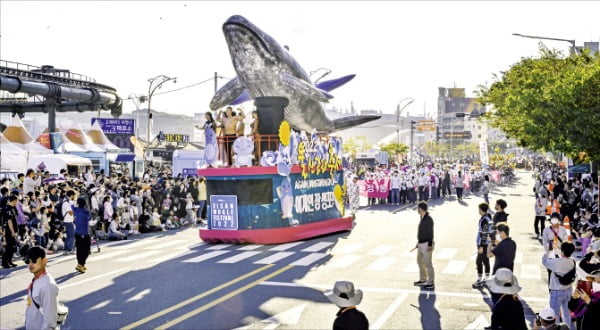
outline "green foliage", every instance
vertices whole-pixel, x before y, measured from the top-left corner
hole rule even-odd
[[[540,58],[524,58],[509,69],[489,87],[481,86],[479,92],[479,101],[484,104],[493,104],[495,111],[487,112],[486,116],[491,126],[501,129],[510,138],[515,138],[520,146],[539,151],[560,151],[572,157],[584,151],[593,159],[600,160],[600,140],[597,127],[600,122],[600,54],[592,56],[586,51],[566,57],[559,52],[540,49]]]
[[[380,146],[381,150],[382,151],[387,152],[390,158],[393,158],[399,156],[397,155],[405,154],[409,151],[409,147],[407,145],[400,143],[391,142],[387,144],[385,144]]]
[[[351,154],[353,159],[357,158],[356,157],[356,153],[362,151],[370,150],[372,146],[369,144],[367,142],[366,136],[356,136],[343,141],[342,149],[344,154]]]

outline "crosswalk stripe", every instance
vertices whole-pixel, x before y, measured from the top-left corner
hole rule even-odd
[[[121,262],[128,262],[140,259],[156,254],[162,253],[162,251],[158,250],[149,250],[151,251],[137,252],[131,252],[134,253],[130,256],[122,258],[117,259],[114,261]]]
[[[254,250],[263,246],[263,245],[252,244],[250,245],[246,245],[242,247],[237,249],[238,250],[247,251]]]
[[[218,261],[218,263],[235,263],[242,260],[252,257],[263,252],[259,251],[246,251],[241,253],[240,253],[231,257]]]
[[[452,248],[442,248],[439,252],[439,253],[433,255],[433,259],[445,259],[449,260],[453,258],[454,256],[458,251],[458,249]]]
[[[90,258],[90,259],[95,261],[99,260],[108,259],[118,255],[124,254],[128,252],[130,252],[126,250],[116,250],[118,251],[113,251],[105,253],[97,254],[93,254]]]
[[[274,263],[291,255],[295,254],[295,252],[279,252],[270,256],[254,262],[254,264],[269,264]]]
[[[159,244],[148,247],[146,248],[151,249],[161,249],[174,245],[178,245],[187,240],[172,240],[174,241],[170,241],[163,243]]]
[[[381,271],[386,269],[397,259],[393,257],[380,257],[366,268],[368,270],[374,270]]]
[[[464,261],[450,260],[447,265],[441,273],[446,274],[459,275],[464,273],[464,270],[467,265],[467,261]]]
[[[210,251],[212,252],[205,253],[199,256],[182,261],[182,262],[189,263],[197,263],[216,257],[230,252],[228,251]]]
[[[402,271],[403,272],[415,273],[419,272],[419,270],[418,266],[416,262],[411,262],[405,266]]]
[[[291,263],[291,265],[298,266],[308,266],[313,263],[329,255],[330,254],[324,253],[312,253],[302,258]]]
[[[326,248],[334,244],[333,242],[320,242],[302,250],[304,252],[316,252]]]
[[[351,243],[353,244],[348,244],[344,246],[336,246],[335,249],[335,253],[338,254],[348,254],[354,252],[359,249],[365,244],[362,243]]]
[[[151,239],[140,241],[135,241],[131,243],[124,244],[116,246],[117,245],[110,247],[113,249],[138,249],[143,246],[147,245],[154,244],[158,241],[157,240],[151,238]]]
[[[340,258],[336,259],[335,259],[328,265],[332,267],[343,268],[350,266],[353,263],[357,261],[362,258],[362,255],[346,255]]]
[[[515,260],[514,263],[522,263],[523,261],[523,252],[516,252]]]
[[[526,279],[535,279],[539,280],[541,277],[541,273],[540,269],[541,269],[539,265],[527,264],[522,264],[521,267],[521,278]]]
[[[295,246],[305,243],[302,241],[298,242],[295,242],[283,244],[276,246],[268,250],[271,251],[284,251]]]
[[[180,258],[189,254],[196,252],[197,251],[190,250],[188,251],[179,251],[172,253],[159,256],[156,258],[151,258],[146,262],[149,263],[158,263],[178,258]]]
[[[369,252],[369,255],[380,256],[384,256],[395,247],[392,245],[379,245],[379,246]]]
[[[206,248],[206,250],[222,250],[231,246],[233,244],[219,244]]]

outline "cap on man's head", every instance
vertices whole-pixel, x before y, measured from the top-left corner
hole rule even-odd
[[[556,320],[556,316],[554,310],[551,308],[547,307],[540,311],[539,315],[541,319],[542,319],[545,321],[551,322]]]

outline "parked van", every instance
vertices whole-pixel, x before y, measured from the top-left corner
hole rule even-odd
[[[79,174],[83,174],[92,169],[92,163],[90,159],[84,158],[79,156],[67,154],[49,154],[47,155],[39,155],[31,156],[29,159],[27,168],[38,169],[43,171],[47,171],[51,174],[59,174],[61,169],[66,169],[68,174],[72,176],[78,176]]]

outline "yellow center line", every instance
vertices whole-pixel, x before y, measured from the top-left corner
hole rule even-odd
[[[205,292],[181,302],[175,305],[135,322],[125,326],[121,328],[121,330],[128,329],[132,329],[171,312],[196,301],[209,295],[213,293],[223,289],[236,283],[274,266],[274,264],[269,264],[264,266],[253,271],[243,275],[223,284]]]
[[[228,294],[212,301],[175,319],[171,321],[157,327],[156,329],[167,329],[171,328],[175,325],[210,308],[231,298],[253,287],[294,267],[293,265],[288,265],[257,280],[247,285],[235,290]]]

